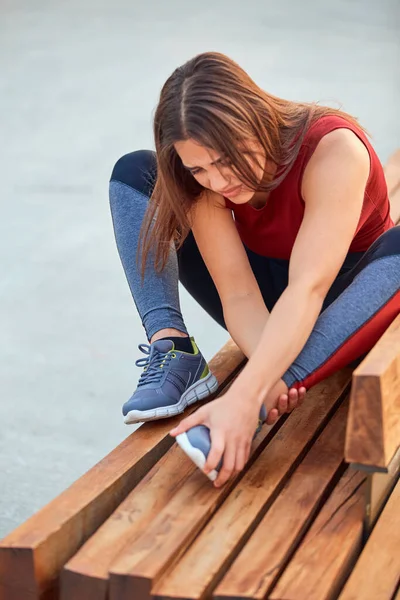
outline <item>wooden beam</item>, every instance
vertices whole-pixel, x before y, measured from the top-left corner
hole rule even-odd
[[[270,595],[270,600],[329,600],[336,597],[348,575],[361,549],[365,503],[365,476],[361,473],[347,469],[319,514]]]
[[[400,314],[389,327],[372,350],[354,372],[353,377],[349,416],[346,438],[345,455],[347,462],[369,465],[378,468],[386,468],[396,452],[400,444]]]
[[[23,591],[21,596],[21,589],[13,586],[11,587],[5,584],[0,583],[0,600],[36,600],[37,596],[36,592]],[[58,589],[57,585],[54,586],[46,590],[41,597],[41,600],[58,600],[59,596],[58,593]]]
[[[400,447],[395,456],[392,460],[388,467],[387,472],[382,472],[368,473],[367,477],[366,496],[366,514],[365,525],[366,533],[370,531],[374,525],[376,520],[379,515],[381,510],[389,496],[400,475]]]
[[[400,581],[400,481],[399,481],[389,499],[362,552],[360,557],[338,600],[391,600],[396,591],[397,586]]]
[[[110,567],[109,575],[110,579],[109,600],[118,600],[131,599],[131,590],[134,589],[134,597],[138,599],[149,597],[151,581],[166,571],[187,547],[196,536],[212,513],[218,508],[235,484],[238,478],[232,479],[225,487],[218,489],[214,488],[206,477],[196,468],[191,476],[187,479],[184,486],[177,490],[174,496],[164,509],[160,511],[152,523],[140,537],[124,547],[123,551]],[[271,436],[271,427],[264,429],[253,443],[250,463],[260,451],[260,446]]]
[[[343,452],[348,405],[346,400],[341,406],[327,425],[296,470],[255,531],[214,592],[213,597],[218,600],[264,599],[284,569],[327,495],[335,484],[343,467]],[[176,597],[171,594],[166,594],[166,586],[159,585],[163,596]],[[186,590],[186,577],[183,585]],[[192,577],[191,570],[188,578]]]
[[[194,564],[201,557],[196,573],[201,569],[201,575],[207,578],[199,584],[204,587],[224,562],[227,553],[238,550],[244,538],[253,530],[303,454],[312,439],[323,425],[349,383],[351,370],[345,369],[310,390],[307,402],[287,419],[254,463],[248,463],[247,471],[239,482],[232,479],[229,484],[219,489],[213,488],[201,473],[195,472],[146,532],[121,558],[111,569],[111,600],[127,600],[133,597],[137,600],[146,600],[158,593],[154,587],[165,573],[173,567],[192,543],[194,544],[182,559],[183,565]],[[191,580],[191,569],[184,566],[185,582]],[[215,519],[200,533],[217,509],[219,509]],[[235,483],[235,489],[227,498]],[[253,458],[257,455],[253,448]],[[185,585],[182,578],[179,584]],[[182,587],[180,593],[186,594]]]
[[[128,494],[170,448],[175,441],[168,433],[173,426],[178,424],[182,417],[178,416],[173,418],[145,424],[134,432],[106,457],[79,479],[63,493],[7,536],[0,543],[0,587],[19,590],[19,600],[44,599],[46,591],[55,586],[62,567],[111,514]],[[244,356],[233,342],[229,341],[211,361],[210,366],[222,388],[234,377],[244,363]],[[188,408],[185,414],[189,414],[198,408],[199,403]]]
[[[92,536],[66,565],[63,571],[61,579],[61,600],[86,600],[91,597],[100,600],[107,600],[108,592],[108,570],[112,564],[127,544],[132,543],[141,535],[166,505],[192,472],[196,469],[195,465],[188,460],[178,445],[174,445],[169,451],[149,472],[127,497],[115,511]]]

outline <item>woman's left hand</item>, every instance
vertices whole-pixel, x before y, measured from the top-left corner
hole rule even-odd
[[[206,474],[215,469],[223,455],[223,464],[218,476],[214,483],[216,487],[222,486],[230,477],[243,469],[249,457],[251,445],[258,423],[260,407],[255,401],[237,397],[236,393],[231,389],[223,395],[203,406],[190,416],[182,420],[176,428],[169,432],[174,437],[198,425],[204,425],[209,428],[211,439],[211,449],[204,468]]]

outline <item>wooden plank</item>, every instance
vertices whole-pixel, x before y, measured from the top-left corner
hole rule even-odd
[[[325,421],[350,381],[350,369],[344,369],[308,392],[308,401],[288,418],[266,448],[253,464],[248,463],[248,469],[205,532],[206,536],[213,529],[216,533],[219,546],[208,543],[209,537],[200,536],[193,547],[207,539],[205,555],[212,550],[212,563],[217,564],[221,557],[217,553],[224,548],[225,540],[231,539],[231,544],[237,544],[240,538],[255,527],[296,464],[310,441]],[[215,489],[201,473],[195,472],[148,530],[121,558],[111,569],[111,600],[126,600],[133,597],[138,600],[149,599],[154,593],[154,587],[161,578],[179,559],[228,495],[235,483],[235,478],[222,488]],[[209,562],[209,556],[203,555],[203,560]],[[253,449],[253,458],[257,455]],[[185,578],[189,576],[186,569]]]
[[[348,406],[348,400],[341,406],[321,434],[275,501],[243,549],[213,593],[213,597],[219,600],[250,599],[263,600],[283,570],[314,517],[327,493],[333,485],[343,466],[343,452]],[[172,598],[179,597],[181,583],[175,578],[175,591],[168,580],[169,585],[159,586],[160,596]],[[186,577],[192,578],[192,571],[187,571],[188,575],[182,580],[183,590],[187,590]],[[196,594],[186,594],[186,598],[201,597]]]
[[[143,533],[160,511],[171,499],[187,478],[196,468],[194,464],[188,461],[178,445],[174,445],[169,451],[150,471],[114,512],[92,536],[66,565],[63,571],[61,579],[61,600],[86,600],[91,597],[100,600],[106,600],[108,593],[108,572],[111,565],[122,551],[125,545],[132,543]]]
[[[390,497],[359,558],[340,596],[340,600],[387,600],[391,600],[395,592],[400,579],[400,480]]]
[[[187,477],[196,469],[195,465],[189,461],[178,446],[174,445],[127,497],[108,519],[88,540],[64,568],[62,575],[61,592],[61,598],[79,600],[94,596],[97,600],[106,599],[108,592],[108,572],[111,565],[123,550],[124,546],[138,538],[148,525],[168,502]],[[224,391],[230,385],[224,385]],[[234,353],[230,353],[231,360]]]
[[[218,489],[213,487],[205,476],[196,468],[192,475],[187,480],[184,486],[179,489],[170,502],[158,515],[146,532],[130,545],[125,546],[123,551],[110,568],[110,588],[109,596],[110,600],[122,600],[126,598],[131,598],[131,589],[135,590],[135,598],[147,597],[150,591],[146,578],[139,577],[135,579],[136,573],[135,567],[138,563],[141,569],[142,564],[157,575],[161,575],[185,549],[192,541],[212,513],[223,501],[239,477],[232,479],[225,487]],[[255,459],[261,445],[270,437],[272,427],[265,427],[253,443],[250,462]]]
[[[37,597],[36,592],[24,591],[22,596],[21,593],[21,589],[13,587],[9,587],[8,585],[0,583],[0,600],[36,600]],[[41,600],[58,600],[59,597],[58,592],[58,586],[56,585],[52,587],[47,589],[41,596]]]
[[[365,474],[347,469],[324,506],[275,587],[269,597],[272,600],[326,600],[336,597],[349,573],[352,566],[361,549],[365,503]]]
[[[400,314],[389,327],[372,350],[354,372],[350,405],[348,426],[346,438],[345,455],[347,461],[376,467],[385,468],[394,456],[400,443]]]
[[[0,543],[0,586],[19,590],[19,600],[31,598],[43,600],[45,591],[53,586],[63,566],[79,548],[116,508],[127,495],[169,449],[175,441],[168,433],[172,427],[178,424],[182,417],[178,416],[173,418],[145,424],[124,440],[121,444],[59,496],[6,537]],[[244,362],[244,356],[233,342],[229,341],[210,362],[210,367],[216,376],[222,388],[240,369]],[[189,414],[198,408],[198,404],[188,408],[185,414]]]
[[[369,531],[373,526],[379,514],[382,507],[386,501],[400,475],[400,449],[399,449],[389,465],[387,472],[378,472],[369,474],[367,478],[366,495],[366,519],[365,521],[366,531]]]

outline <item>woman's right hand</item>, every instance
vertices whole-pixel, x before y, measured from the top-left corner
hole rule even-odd
[[[281,415],[292,412],[296,408],[300,406],[303,402],[305,398],[306,394],[306,387],[302,387],[298,389],[293,388],[289,390],[288,394],[283,394],[279,396],[278,401],[276,407],[270,410],[266,422],[269,426],[275,423]]]

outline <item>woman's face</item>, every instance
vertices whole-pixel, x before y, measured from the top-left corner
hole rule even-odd
[[[174,147],[181,159],[184,166],[193,176],[198,182],[202,186],[224,196],[236,204],[243,204],[249,202],[255,194],[255,191],[245,186],[237,177],[232,170],[230,165],[225,158],[212,149],[205,147],[190,139],[175,143]],[[246,142],[243,148],[243,154],[257,176],[257,181],[260,182],[264,175],[266,163],[264,151],[257,142]],[[259,166],[250,152],[256,155],[258,161],[262,167]]]

